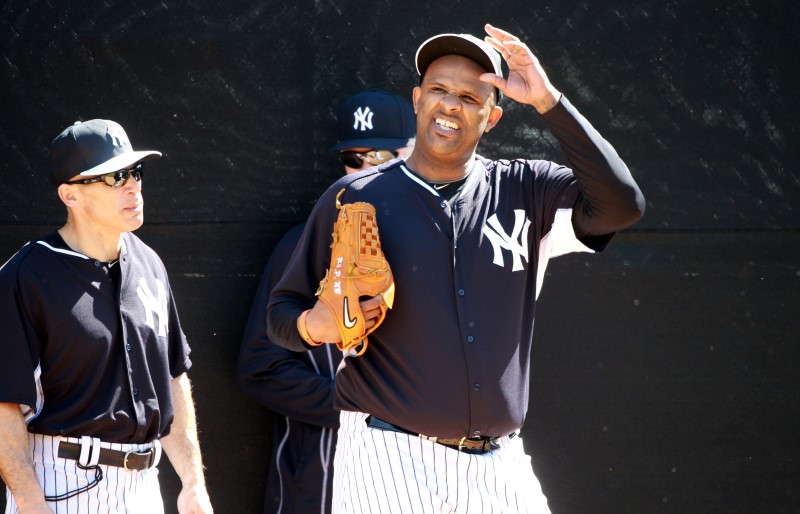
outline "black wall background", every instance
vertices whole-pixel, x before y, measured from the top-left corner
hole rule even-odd
[[[800,272],[797,63],[799,7],[792,1],[605,1],[405,1],[135,1],[32,2],[11,0],[0,3],[0,170],[0,260],[12,255],[24,242],[60,226],[65,213],[47,180],[47,149],[50,139],[76,119],[110,118],[124,125],[136,148],[163,150],[164,158],[151,166],[146,188],[147,222],[139,233],[165,260],[194,355],[193,379],[209,488],[218,513],[259,512],[270,437],[269,414],[242,395],[235,384],[235,364],[241,331],[264,264],[282,232],[305,218],[318,195],[341,171],[327,147],[333,143],[334,112],[342,98],[373,86],[409,95],[416,82],[412,59],[419,42],[438,32],[480,32],[487,21],[523,37],[537,53],[552,80],[619,150],[648,198],[647,216],[601,256],[571,255],[552,262],[538,306],[529,415],[522,434],[554,513],[785,513],[800,511],[798,431],[798,315]],[[560,161],[559,150],[532,109],[506,102],[504,120],[478,148],[487,157],[537,156]],[[173,511],[178,482],[168,463],[161,466],[168,513]]]

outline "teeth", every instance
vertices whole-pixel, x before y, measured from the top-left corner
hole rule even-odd
[[[439,125],[446,127],[451,129],[458,130],[459,128],[457,124],[453,122],[439,118],[436,118],[435,122]]]

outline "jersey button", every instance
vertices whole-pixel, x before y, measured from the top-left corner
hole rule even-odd
[[[443,209],[447,208],[447,203],[444,201],[443,200],[440,204],[441,208],[443,208]]]
[[[458,295],[463,297],[465,294],[465,290],[463,289],[459,289],[458,291]]]
[[[475,437],[479,437],[481,435],[481,431],[479,430],[475,430],[473,433],[473,434]]]
[[[102,264],[98,261],[96,260],[95,259],[94,264],[96,267],[100,267],[101,265]]]
[[[476,383],[474,386],[474,389],[476,392],[480,390],[480,384]]]
[[[467,341],[470,343],[473,343],[474,341],[474,337],[470,335],[470,336],[467,337]]]
[[[130,352],[132,347],[131,346],[130,344],[126,344],[126,349],[129,353]]]
[[[133,390],[133,394],[134,396],[138,396],[138,388],[134,387]]]

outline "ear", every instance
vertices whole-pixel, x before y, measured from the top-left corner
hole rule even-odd
[[[498,106],[493,106],[488,118],[488,120],[484,132],[487,133],[497,124],[502,116],[503,112],[502,107]]]
[[[413,88],[412,95],[412,99],[413,103],[414,113],[417,114],[418,102],[421,92],[421,88],[418,86]]]
[[[62,184],[58,186],[57,193],[62,202],[68,207],[73,207],[79,204],[77,189],[75,185],[66,184]]]

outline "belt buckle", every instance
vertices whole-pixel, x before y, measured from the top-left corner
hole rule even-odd
[[[463,452],[470,453],[474,452],[478,454],[484,454],[499,449],[500,445],[496,438],[484,437],[471,439],[473,438],[462,437],[458,444],[458,450]],[[473,445],[468,445],[467,442],[475,443]]]
[[[131,455],[136,454],[134,455],[148,456],[152,457],[153,451],[152,447],[144,451],[132,450],[125,453],[123,460],[123,468],[128,471],[138,471],[140,470],[133,469],[128,467],[128,460]],[[144,469],[149,468],[152,461],[150,462]]]

